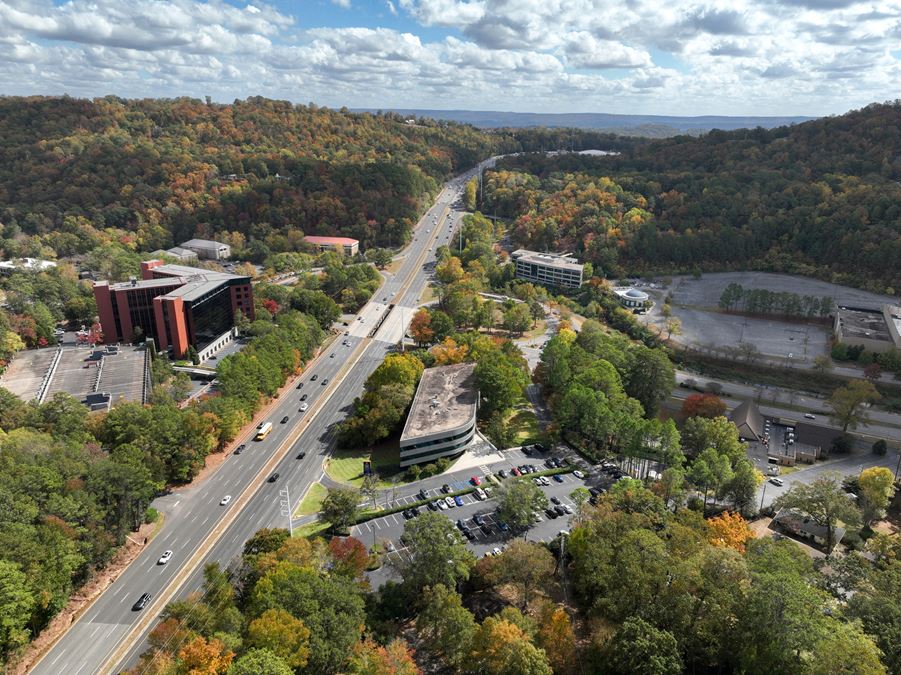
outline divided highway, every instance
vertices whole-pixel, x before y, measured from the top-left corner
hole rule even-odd
[[[163,530],[30,671],[39,675],[106,673],[133,666],[146,646],[146,638],[168,600],[182,598],[201,587],[203,566],[210,561],[226,566],[240,555],[245,541],[260,528],[287,526],[279,491],[289,489],[292,511],[309,486],[323,475],[323,463],[332,448],[336,424],[345,418],[355,397],[362,393],[364,381],[402,336],[428,284],[436,247],[448,243],[463,214],[452,207],[473,170],[447,183],[431,209],[420,220],[399,270],[387,280],[348,328],[348,337],[340,336],[298,377],[266,418],[274,427],[266,440],[240,439],[247,446],[241,455],[231,454],[211,476],[200,484],[157,499],[153,505],[166,516]],[[132,606],[144,592],[153,596],[144,611],[132,611]],[[157,561],[166,549],[174,552],[168,564],[158,566]],[[306,393],[309,410],[299,413],[300,397]],[[233,498],[225,507],[219,503],[228,494]],[[274,472],[280,475],[273,483],[268,480]]]

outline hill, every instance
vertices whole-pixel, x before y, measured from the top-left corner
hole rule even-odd
[[[610,275],[692,269],[759,269],[806,274],[891,294],[901,285],[901,105],[894,102],[787,127],[711,132],[699,138],[684,136],[656,141],[619,139],[615,156],[566,155],[549,158],[535,154],[507,159],[489,177],[482,208],[515,220],[514,237],[518,245],[570,249]]]
[[[406,117],[427,118],[469,124],[477,128],[528,128],[532,127],[588,129],[622,135],[661,138],[683,134],[696,135],[715,129],[726,130],[761,127],[770,128],[798,123],[813,119],[809,117],[780,116],[776,117],[756,116],[701,116],[639,115],[596,113],[527,113],[492,111],[392,109],[390,111]],[[361,109],[360,112],[376,112],[371,109]]]

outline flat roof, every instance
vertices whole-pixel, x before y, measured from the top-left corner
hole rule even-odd
[[[184,248],[192,246],[204,248],[217,248],[228,247],[228,245],[224,243],[211,240],[199,239],[191,239],[179,245]]]
[[[542,253],[525,249],[519,249],[510,254],[515,261],[522,260],[529,262],[562,269],[583,270],[583,265],[579,263],[577,259],[561,254],[555,253]]]
[[[416,392],[400,441],[406,440],[457,428],[464,424],[473,417],[477,403],[477,392],[474,373],[475,363],[463,363],[453,365],[430,368],[424,371]]]
[[[837,313],[843,335],[847,337],[852,337],[891,342],[892,340],[888,329],[883,311],[874,309],[847,307],[842,307],[837,308]]]
[[[359,244],[359,241],[355,239],[346,237],[322,236],[305,236],[303,240],[316,244],[351,245]]]
[[[173,288],[162,296],[169,298],[179,297],[189,302],[196,299],[220,286],[223,282],[233,279],[244,280],[247,284],[251,281],[250,277],[176,264],[166,264],[151,268],[152,273],[167,275],[160,278],[115,283],[110,285],[111,290],[125,290],[145,288],[155,288],[168,286]],[[109,282],[96,282],[101,285]]]

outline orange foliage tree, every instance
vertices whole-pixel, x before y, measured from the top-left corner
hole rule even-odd
[[[427,309],[422,308],[418,310],[411,320],[410,329],[410,334],[419,345],[431,343],[434,337],[434,332],[431,327],[431,316]]]
[[[198,636],[179,651],[178,658],[182,665],[182,671],[190,675],[221,675],[228,670],[234,657],[234,653],[226,648],[220,640],[214,638],[208,641],[203,636]]]
[[[754,537],[753,533],[748,526],[747,522],[737,513],[727,511],[707,521],[709,530],[708,539],[713,546],[732,548],[740,552],[744,552],[747,541]]]
[[[689,395],[684,401],[681,410],[683,416],[688,417],[702,417],[712,419],[723,415],[726,410],[726,405],[718,396],[711,394],[698,393]]]

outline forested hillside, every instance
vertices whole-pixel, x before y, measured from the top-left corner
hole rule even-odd
[[[901,286],[901,101],[789,127],[711,133],[699,138],[681,137],[654,142],[618,139],[616,156],[599,157],[572,155],[549,157],[534,155],[507,158],[486,179],[482,210],[515,220],[514,237],[518,245],[572,250],[608,276],[649,271],[752,268],[807,274],[887,292]]]
[[[46,97],[0,98],[0,221],[7,225],[6,239],[19,233],[45,235],[61,228],[68,216],[84,218],[79,227],[122,229],[140,250],[149,251],[194,237],[235,233],[225,238],[239,248],[252,238],[276,252],[286,250],[276,233],[291,229],[320,234],[340,233],[360,239],[363,246],[402,244],[421,205],[443,179],[496,151],[512,149],[509,135],[485,134],[466,126],[446,123],[406,125],[399,115],[372,116],[256,98],[221,106],[190,99],[127,100],[114,97],[91,100]],[[48,241],[60,254],[81,252],[75,239],[63,247]],[[76,230],[72,218],[63,229]]]

